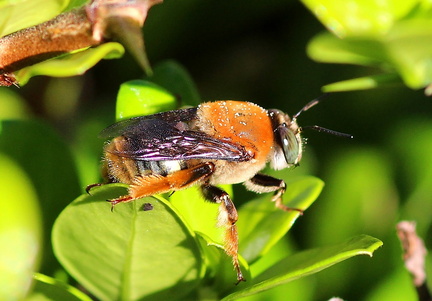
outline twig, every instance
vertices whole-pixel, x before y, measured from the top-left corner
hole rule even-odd
[[[425,259],[427,252],[422,239],[417,235],[415,222],[403,221],[397,224],[397,234],[402,245],[403,251],[403,258],[406,268],[413,278],[413,283],[417,292],[419,301],[431,301],[432,299],[430,292],[426,284]]]
[[[154,5],[163,1],[161,0],[93,0],[89,5],[62,14],[51,20],[35,26],[21,30],[0,38],[0,86],[18,85],[13,72],[23,68],[72,51],[99,45],[105,42],[113,40],[120,42],[134,57],[147,74],[151,75],[151,69],[146,56],[141,29],[147,16],[148,10]]]

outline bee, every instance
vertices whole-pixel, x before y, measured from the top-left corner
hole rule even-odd
[[[298,115],[318,102],[311,102],[292,118],[280,110],[274,109],[267,110],[253,103],[229,100],[203,103],[197,107],[169,111],[147,116],[136,117],[113,124],[100,133],[103,138],[111,139],[104,147],[104,168],[108,182],[117,182],[129,184],[128,195],[110,200],[112,206],[152,195],[176,191],[198,184],[204,198],[209,201],[219,204],[218,225],[223,226],[225,233],[225,251],[232,259],[238,282],[245,281],[238,261],[238,237],[236,223],[238,216],[236,208],[229,195],[216,185],[243,183],[248,190],[258,193],[274,192],[272,200],[278,208],[287,211],[295,210],[302,213],[301,209],[291,208],[283,204],[282,197],[286,189],[285,181],[259,173],[269,162],[272,168],[278,170],[298,165],[302,157],[303,147],[300,128],[296,121]],[[332,131],[314,126],[318,131]]]

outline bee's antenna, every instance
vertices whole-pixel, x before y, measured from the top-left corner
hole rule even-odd
[[[302,112],[306,111],[312,107],[316,105],[321,101],[326,98],[330,95],[330,93],[326,93],[314,99],[308,103],[297,113],[293,116],[293,120],[295,120]]]
[[[302,131],[304,129],[310,129],[329,134],[341,137],[353,139],[353,135],[336,131],[325,128],[315,125],[312,126],[308,126],[302,127]]]
[[[325,133],[341,137],[348,138],[353,138],[353,135],[336,131],[321,127],[321,126],[314,125],[312,126],[306,126],[301,128],[300,131],[304,129],[312,129],[316,131]],[[331,94],[329,93],[325,93],[306,104],[298,113],[293,116],[292,120],[295,121],[300,114],[305,111],[306,111],[316,105],[321,101],[326,98]]]

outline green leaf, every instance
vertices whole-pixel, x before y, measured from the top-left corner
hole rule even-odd
[[[244,301],[279,300],[285,300],[287,295],[291,299],[289,300],[304,301],[317,299],[314,291],[317,286],[315,277],[304,277],[295,281],[281,285],[260,293],[243,298],[240,299]],[[295,243],[293,242],[290,235],[279,241],[276,245],[271,248],[268,253],[251,266],[251,271],[252,275],[257,275],[268,269],[268,268],[281,260],[294,253],[296,248],[292,245]]]
[[[285,212],[275,207],[274,203],[269,201],[270,194],[258,200],[248,202],[239,209],[239,218],[237,222],[239,234],[239,254],[245,261],[244,272],[249,270],[246,262],[250,264],[269,251],[271,247],[281,239],[291,227],[298,216],[299,212]],[[223,229],[216,227],[219,205],[204,201],[197,188],[191,188],[186,190],[174,193],[170,198],[172,205],[176,207],[194,231],[204,234],[206,245],[223,246]],[[304,210],[308,208],[319,195],[324,184],[321,180],[311,177],[300,177],[287,182],[287,191],[284,196],[285,204]],[[235,281],[235,274],[232,268],[232,263],[223,256],[218,257],[213,254],[209,254],[211,270],[216,271],[217,285],[219,290],[230,288]],[[230,186],[224,186],[225,191]]]
[[[385,83],[389,79],[396,78],[390,83],[397,83],[397,77],[400,77],[407,86],[413,89],[421,88],[432,83],[432,68],[430,62],[432,55],[432,34],[431,26],[432,22],[428,20],[417,20],[413,21],[398,22],[385,36],[367,39],[349,38],[342,40],[335,37],[327,33],[318,35],[309,43],[307,51],[309,56],[319,62],[351,64],[366,66],[372,66],[382,69],[385,74],[379,76],[386,76]],[[357,79],[359,87],[374,87],[370,83],[366,84],[360,83],[361,79]],[[380,84],[379,80],[373,83]],[[354,89],[353,85],[348,89]]]
[[[430,62],[432,58],[432,23],[430,19],[432,12],[430,5],[424,5],[413,8],[417,1],[411,1],[403,2],[407,5],[399,11],[392,11],[396,2],[392,3],[383,1],[383,8],[388,16],[389,24],[380,29],[372,29],[367,27],[373,23],[382,21],[380,15],[370,14],[374,9],[366,10],[362,13],[366,13],[360,20],[355,20],[355,14],[348,9],[342,13],[346,3],[335,5],[341,7],[326,7],[326,9],[341,10],[340,14],[345,16],[353,23],[349,26],[359,26],[359,32],[350,32],[344,28],[343,34],[337,33],[335,34],[344,36],[344,40],[328,33],[320,34],[313,38],[308,46],[308,55],[315,60],[322,62],[352,64],[367,66],[373,66],[381,69],[389,78],[396,77],[390,83],[396,83],[399,76],[407,86],[413,89],[424,88],[432,83],[432,68]],[[339,83],[333,85],[332,91],[372,88],[377,84],[381,86],[379,81],[371,81],[366,78],[353,81],[346,85]],[[369,5],[352,1],[347,1],[361,11]],[[398,17],[408,14],[404,19]],[[323,10],[324,5],[316,10]],[[334,24],[334,28],[339,27]],[[330,26],[331,22],[326,25]]]
[[[323,32],[315,36],[309,43],[307,47],[307,52],[310,57],[316,61],[329,63],[352,64],[367,66],[374,66],[378,67],[385,62],[388,57],[386,50],[380,41],[376,39],[360,38],[352,38],[340,39],[327,32]]]
[[[91,68],[102,59],[113,59],[121,57],[124,53],[124,49],[121,44],[114,42],[106,43],[94,48],[85,49],[73,54],[69,54],[59,58],[49,60],[21,69],[15,73],[16,76],[21,86],[27,83],[31,77],[39,75],[58,77],[66,77],[80,75],[84,73]]]
[[[167,61],[160,64],[155,67],[153,76],[146,80],[133,80],[122,84],[117,96],[116,109],[116,119],[121,120],[137,116],[154,114],[160,112],[176,109],[179,105],[180,101],[187,105],[195,105],[199,104],[200,100],[198,93],[194,84],[191,78],[185,69],[177,63],[173,61]]]
[[[44,249],[42,261],[42,270],[45,273],[51,273],[57,268],[58,264],[52,254],[50,236],[51,229],[55,219],[62,209],[81,192],[81,188],[78,182],[76,170],[73,158],[69,149],[59,135],[46,125],[38,121],[17,120],[11,121],[0,121],[0,152],[2,152],[15,161],[24,171],[30,179],[36,191],[40,204],[43,216],[44,238]],[[2,173],[3,176],[8,177],[7,173]]]
[[[203,258],[205,262],[205,266],[207,267],[207,274],[208,278],[212,279],[212,290],[216,292],[220,295],[223,291],[231,290],[237,281],[237,276],[232,264],[232,260],[225,252],[224,246],[213,242],[212,239],[201,233],[197,232],[197,237],[204,255]],[[248,264],[240,254],[239,256],[239,260],[242,272],[245,279],[251,279],[250,269]],[[201,215],[201,218],[197,217],[196,219],[205,219],[205,215]],[[241,287],[244,283],[240,283],[237,287]]]
[[[201,246],[204,255],[203,258],[206,267],[208,267],[207,271],[210,277],[214,277],[217,271],[219,271],[221,261],[224,256],[227,256],[224,250],[224,246],[220,244],[214,243],[211,238],[200,232],[196,232],[197,239]]]
[[[68,272],[93,294],[102,300],[136,300],[150,296],[154,299],[180,299],[196,288],[203,274],[202,257],[199,246],[193,233],[185,224],[168,202],[158,197],[151,197],[116,206],[112,213],[110,209],[110,204],[104,201],[126,194],[125,185],[111,184],[92,190],[93,196],[85,195],[78,198],[63,211],[55,223],[53,231],[53,245],[55,253]],[[148,211],[143,210],[144,203],[149,203],[153,209]]]
[[[331,32],[339,37],[360,36],[372,36],[384,34],[391,28],[396,21],[406,15],[417,5],[422,1],[416,0],[407,0],[403,1],[385,0],[378,1],[374,0],[346,0],[342,1],[326,0],[301,0]]]
[[[0,108],[1,106],[0,115],[0,119],[22,119],[26,118],[30,116],[30,110],[24,98],[19,95],[18,93],[7,87],[0,87]]]
[[[204,199],[197,187],[192,187],[186,190],[177,191],[170,196],[170,202],[181,214],[193,231],[204,234],[209,243],[220,245],[223,245],[224,237],[224,233],[223,229],[217,226],[217,219],[219,210],[219,204],[209,202]]]
[[[399,74],[407,86],[413,89],[421,88],[432,83],[432,20],[408,20],[397,23],[387,35],[383,37],[383,43],[387,50],[390,63]]]
[[[395,74],[389,74],[384,74],[372,76],[368,76],[354,79],[337,82],[323,86],[322,88],[323,92],[336,92],[358,90],[363,90],[376,88],[380,87],[397,85],[402,83],[400,77]]]
[[[361,235],[340,244],[304,251],[284,259],[279,262],[253,279],[249,286],[239,291],[233,293],[225,297],[223,301],[233,300],[255,294],[260,292],[291,281],[320,271],[337,263],[357,255],[367,255],[371,256],[376,249],[382,245],[381,241],[375,238],[365,235]]]
[[[144,80],[133,80],[123,83],[120,87],[117,97],[116,108],[116,119],[121,120],[137,116],[154,114],[163,111],[175,109],[177,104],[175,96],[163,88],[151,82]]]
[[[27,293],[31,285],[33,272],[38,269],[41,246],[42,245],[41,232],[42,227],[37,195],[28,176],[19,166],[14,160],[0,152],[0,207],[1,205],[0,217],[0,300],[21,300]]]
[[[205,200],[197,187],[192,187],[185,190],[177,191],[170,196],[170,203],[174,206],[190,227],[194,231],[198,234],[200,244],[201,244],[209,274],[216,279],[214,285],[218,291],[225,290],[232,287],[236,281],[236,274],[233,268],[232,260],[224,251],[224,237],[225,233],[223,227],[217,227],[217,219],[219,212],[219,204],[209,202]],[[239,254],[239,258],[245,278],[250,280],[249,266],[245,259]],[[232,189],[231,185],[220,185],[229,195],[232,195]],[[243,216],[239,216],[240,221]]]
[[[240,243],[240,254],[250,263],[252,263],[265,254],[286,234],[300,214],[298,211],[292,211],[286,212],[275,207],[274,203],[269,201],[269,196],[246,203],[239,211],[239,220],[237,223],[239,231]],[[321,180],[313,177],[299,177],[287,182],[287,190],[284,196],[284,203],[290,207],[305,210],[314,202],[319,195],[324,185]]]
[[[148,78],[153,82],[163,87],[169,91],[174,95],[179,98],[182,103],[186,105],[192,106],[196,106],[201,103],[201,99],[195,84],[193,80],[190,75],[185,68],[175,61],[169,60],[160,63],[154,68],[154,72],[153,76]]]
[[[28,27],[42,23],[53,18],[62,12],[70,2],[69,0],[2,0],[0,3],[0,37]]]
[[[60,300],[65,301],[91,301],[92,299],[79,290],[75,288],[57,280],[45,275],[41,274],[35,274],[35,285],[33,289],[32,294],[25,299],[25,301],[56,301]]]

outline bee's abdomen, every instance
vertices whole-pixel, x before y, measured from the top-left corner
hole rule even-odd
[[[106,176],[110,182],[118,182],[128,184],[134,183],[135,179],[140,176],[156,175],[165,176],[187,168],[188,166],[184,160],[162,160],[158,161],[148,160],[143,160],[139,158],[132,158],[127,155],[122,155],[125,151],[125,141],[123,137],[117,137],[105,146],[105,162]]]
[[[135,161],[138,173],[141,175],[151,174],[155,174],[165,176],[186,168],[187,167],[185,162],[180,160],[173,160],[155,161],[151,161],[139,160]]]
[[[116,155],[110,153],[106,153],[105,160],[106,172],[109,182],[118,182],[128,184],[132,184],[136,178],[141,176],[156,175],[166,176],[173,173],[187,168],[187,165],[185,161],[177,160],[155,161],[141,160],[137,160]]]

